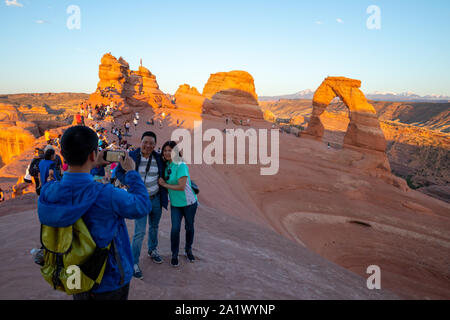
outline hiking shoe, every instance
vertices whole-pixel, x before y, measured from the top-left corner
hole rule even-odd
[[[174,267],[178,267],[179,266],[178,257],[172,257],[171,261],[171,265]]]
[[[193,255],[191,250],[187,250],[185,253],[185,255],[188,261],[192,263],[196,260],[195,259],[194,255]]]
[[[157,250],[152,250],[154,251],[149,251],[148,254],[150,258],[151,258],[153,262],[159,264],[163,263],[163,261],[161,257],[158,253]]]
[[[134,268],[133,276],[138,279],[142,280],[143,278],[142,272],[141,271],[138,265],[136,264],[135,263]]]

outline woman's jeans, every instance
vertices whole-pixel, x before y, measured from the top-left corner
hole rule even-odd
[[[171,206],[171,219],[172,223],[171,234],[171,245],[172,257],[177,257],[179,252],[180,233],[181,227],[181,223],[183,216],[185,219],[186,241],[185,248],[186,251],[191,250],[194,238],[194,220],[198,205],[197,201],[196,203],[185,207],[177,207]]]

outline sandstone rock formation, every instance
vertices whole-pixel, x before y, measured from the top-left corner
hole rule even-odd
[[[376,112],[373,106],[368,103],[364,95],[360,89],[361,81],[350,79],[343,77],[327,77],[315,93],[313,101],[313,109],[307,132],[310,135],[321,138],[324,133],[324,128],[319,116],[321,115],[334,98],[339,97],[349,109],[350,117],[350,121],[347,132],[344,139],[344,146],[351,147],[358,147],[378,151],[385,152],[386,146],[386,141],[380,126]]]
[[[6,164],[10,163],[14,156],[21,154],[25,150],[33,145],[35,141],[35,136],[29,131],[29,127],[24,127],[12,125],[6,122],[0,122],[0,153],[1,163]]]
[[[447,184],[450,180],[450,168],[446,164],[450,162],[450,136],[447,132],[450,125],[450,103],[405,103],[382,101],[370,101],[376,110],[380,121],[380,126],[387,142],[386,152],[392,172],[397,176],[409,181],[411,186],[419,191],[450,203],[450,188]],[[322,141],[331,145],[333,149],[341,149],[346,131],[349,123],[349,114],[348,107],[340,100],[331,103],[320,117],[322,123],[325,128],[325,132]],[[307,124],[312,112],[312,101],[303,99],[297,100],[282,100],[270,102],[260,102],[261,108],[266,112],[272,112],[276,118],[287,118],[304,117]]]
[[[23,116],[21,112],[13,105],[0,103],[0,121],[18,121],[23,120]]]
[[[198,91],[195,87],[191,87],[187,83],[179,86],[178,90],[176,91],[175,96],[176,105],[181,108],[187,110],[201,113],[205,99]]]
[[[143,107],[150,106],[154,108],[165,107],[174,107],[171,102],[164,93],[160,90],[156,80],[156,76],[151,73],[147,68],[140,66],[138,71],[131,71],[129,65],[121,56],[118,60],[108,52],[102,57],[99,69],[99,81],[96,92],[89,97],[89,102],[94,105],[100,103],[108,104],[113,101],[118,105],[120,109],[130,107]]]
[[[242,119],[248,118],[263,119],[263,114],[258,104],[258,98],[255,91],[254,79],[250,74],[244,71],[233,71],[229,72],[221,72],[211,75],[203,90],[203,95],[206,99],[203,106],[203,112],[218,115],[224,115]]]
[[[264,119],[267,121],[271,122],[275,122],[276,120],[276,116],[269,110],[265,110],[263,114]]]
[[[373,106],[368,103],[363,93],[359,89],[362,81],[350,79],[343,77],[327,77],[315,93],[313,100],[313,109],[306,133],[306,136],[312,136],[321,139],[324,134],[324,126],[321,119],[321,115],[326,114],[325,110],[335,97],[339,97],[348,109],[350,118],[344,139],[343,144],[344,149],[341,154],[341,159],[349,159],[356,154],[363,155],[360,159],[350,161],[350,165],[355,168],[365,171],[370,175],[380,179],[404,191],[408,191],[409,189],[405,181],[392,175],[390,166],[386,152],[386,140],[380,126],[377,114]]]
[[[39,131],[36,125],[30,122],[22,121],[24,118],[23,114],[13,105],[5,104],[0,104],[0,165],[4,165],[10,163],[13,157],[22,153],[26,149],[33,145],[35,138],[39,135]]]

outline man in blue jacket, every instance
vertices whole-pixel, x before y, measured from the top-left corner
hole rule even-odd
[[[143,241],[146,231],[147,218],[149,222],[148,251],[148,256],[151,257],[152,261],[159,264],[163,262],[157,250],[158,240],[158,232],[159,224],[162,213],[162,207],[167,210],[168,200],[168,190],[158,184],[158,179],[164,176],[165,165],[160,154],[155,151],[156,142],[157,142],[155,133],[148,131],[141,136],[141,147],[136,150],[129,153],[129,155],[134,161],[136,166],[135,169],[140,175],[148,191],[152,205],[152,210],[149,211],[147,216],[135,221],[135,229],[132,243],[132,247],[134,264],[134,276],[139,279],[143,279],[142,273],[139,267],[139,259]],[[122,183],[126,185],[124,181],[124,171],[120,164],[116,170],[116,176]]]
[[[115,250],[110,250],[103,278],[100,284],[93,288],[90,292],[74,295],[74,300],[83,299],[119,299],[124,300],[128,298],[129,285],[133,272],[133,259],[125,219],[138,219],[146,216],[151,209],[151,204],[147,190],[135,168],[134,162],[128,155],[120,161],[124,172],[124,180],[128,186],[128,192],[114,187],[110,184],[105,185],[94,181],[89,171],[94,167],[108,163],[103,158],[103,152],[98,153],[97,148],[98,139],[96,133],[88,127],[77,126],[67,129],[61,140],[61,152],[70,169],[63,177],[61,181],[51,181],[43,186],[38,202],[38,213],[41,224],[53,227],[66,227],[73,224],[81,217],[89,230],[97,246],[103,248],[113,241]]]

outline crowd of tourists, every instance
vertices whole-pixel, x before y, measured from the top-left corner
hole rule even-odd
[[[197,196],[198,188],[191,180],[188,167],[181,159],[175,142],[169,140],[157,149],[157,136],[153,131],[147,131],[142,134],[139,147],[131,146],[125,138],[131,134],[131,122],[136,132],[139,121],[139,114],[135,112],[133,121],[126,120],[123,126],[112,126],[111,133],[114,138],[109,141],[108,132],[98,121],[91,121],[88,127],[82,120],[78,125],[70,127],[61,135],[52,139],[51,135],[46,133],[47,146],[42,149],[36,147],[34,156],[27,169],[26,177],[29,183],[34,183],[38,196],[38,214],[42,225],[58,228],[63,228],[74,224],[81,216],[98,248],[105,248],[113,242],[115,252],[108,255],[102,280],[84,292],[73,294],[74,299],[127,299],[131,278],[143,279],[140,256],[144,238],[148,229],[148,242],[146,248],[149,259],[157,265],[165,262],[158,250],[159,223],[164,210],[169,210],[171,220],[170,243],[171,253],[170,266],[179,267],[180,229],[184,217],[186,233],[184,252],[187,261],[194,262],[195,258],[192,251],[194,236],[194,220],[198,204]],[[36,263],[45,264],[46,249],[43,247],[34,254]],[[130,242],[124,219],[135,219],[133,236]],[[122,151],[119,161],[114,162],[106,161],[105,153]],[[84,104],[79,114],[83,116],[92,112],[89,104]],[[110,115],[108,109],[100,106],[97,114],[101,117]],[[154,125],[154,118],[146,124]],[[178,155],[172,159],[174,153]]]

